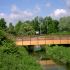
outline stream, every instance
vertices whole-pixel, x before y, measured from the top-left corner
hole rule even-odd
[[[66,67],[65,65],[60,65],[56,64],[53,60],[41,60],[43,61],[39,61],[39,62],[43,68],[43,70],[70,70],[70,67]]]
[[[40,52],[34,52],[30,54],[32,55],[32,56],[36,58],[37,62],[42,66],[43,70],[70,70],[70,64],[69,66],[65,65],[64,65],[60,63],[59,64],[55,62],[52,60],[48,59],[48,61],[46,58],[46,60],[42,58],[44,57],[45,58],[46,56],[44,51],[44,53]],[[34,49],[37,50],[37,48]],[[39,50],[39,49],[38,48],[38,50]],[[42,59],[44,60],[41,60]]]

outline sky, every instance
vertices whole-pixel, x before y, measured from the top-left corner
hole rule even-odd
[[[0,0],[0,18],[5,18],[6,22],[10,23],[10,22],[14,23],[20,20],[22,21],[27,20],[29,20],[37,16],[43,16],[41,17],[51,16],[53,18],[57,19],[63,16],[69,16],[70,14],[70,0]]]

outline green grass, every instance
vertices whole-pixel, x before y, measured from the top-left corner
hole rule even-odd
[[[25,49],[24,47],[15,47],[11,48],[13,47],[9,48],[5,47],[0,47],[0,70],[42,70],[42,68],[40,66],[32,56],[28,55],[28,54]]]
[[[29,55],[25,48],[20,46],[17,47],[13,41],[8,38],[7,37],[5,32],[1,30],[0,31],[0,70],[42,70],[41,66],[37,63],[35,58]]]
[[[53,59],[59,62],[61,62],[65,64],[70,64],[70,47],[57,46],[54,46],[50,47],[45,47],[47,48],[46,51],[47,56],[49,56],[49,58]]]

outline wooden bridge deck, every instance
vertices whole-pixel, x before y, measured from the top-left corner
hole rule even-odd
[[[53,36],[49,35],[51,36],[38,36],[30,37],[32,36],[26,37],[18,37],[16,40],[16,45],[39,45],[52,44],[70,44],[70,35],[57,36]]]

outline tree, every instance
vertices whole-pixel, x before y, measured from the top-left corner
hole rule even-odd
[[[0,45],[2,45],[2,42],[6,40],[6,35],[5,31],[1,30],[0,31]]]
[[[20,20],[15,26],[15,31],[18,36],[20,28],[21,27],[22,23]]]
[[[51,33],[52,32],[52,18],[51,17],[45,17],[45,24],[46,24],[46,27],[45,27],[47,31],[47,33]],[[47,28],[46,28],[47,27]]]
[[[39,17],[38,16],[34,18],[31,23],[32,23],[32,25],[35,30],[35,31],[39,31],[40,29],[39,25],[41,24],[38,22]]]
[[[10,24],[9,22],[9,25],[8,32],[12,34],[15,34],[14,27],[11,22]]]
[[[43,33],[42,28],[44,20],[42,17],[40,17],[38,18],[39,26],[39,33],[42,34]]]
[[[35,17],[32,21],[31,24],[35,30],[36,31],[37,31],[41,34],[42,33],[42,29],[43,19],[42,17],[37,17],[39,16]]]
[[[6,23],[3,17],[2,19],[1,17],[0,22],[0,29],[5,30],[7,29]]]
[[[35,31],[31,25],[26,23],[23,23],[20,28],[19,33],[21,35],[31,35],[35,34]]]
[[[59,26],[59,21],[58,20],[54,20],[52,21],[53,27],[53,33],[55,33],[59,31],[58,24]]]
[[[56,33],[58,30],[58,26],[59,22],[56,20],[54,20],[50,17],[45,17],[43,27],[45,28],[43,28],[45,33]]]
[[[66,17],[64,17],[60,18],[60,22],[59,27],[60,31],[70,31],[70,16]]]
[[[48,27],[47,22],[47,18],[46,16],[43,20],[42,28],[42,32],[43,34],[47,34],[48,29],[47,25]]]

